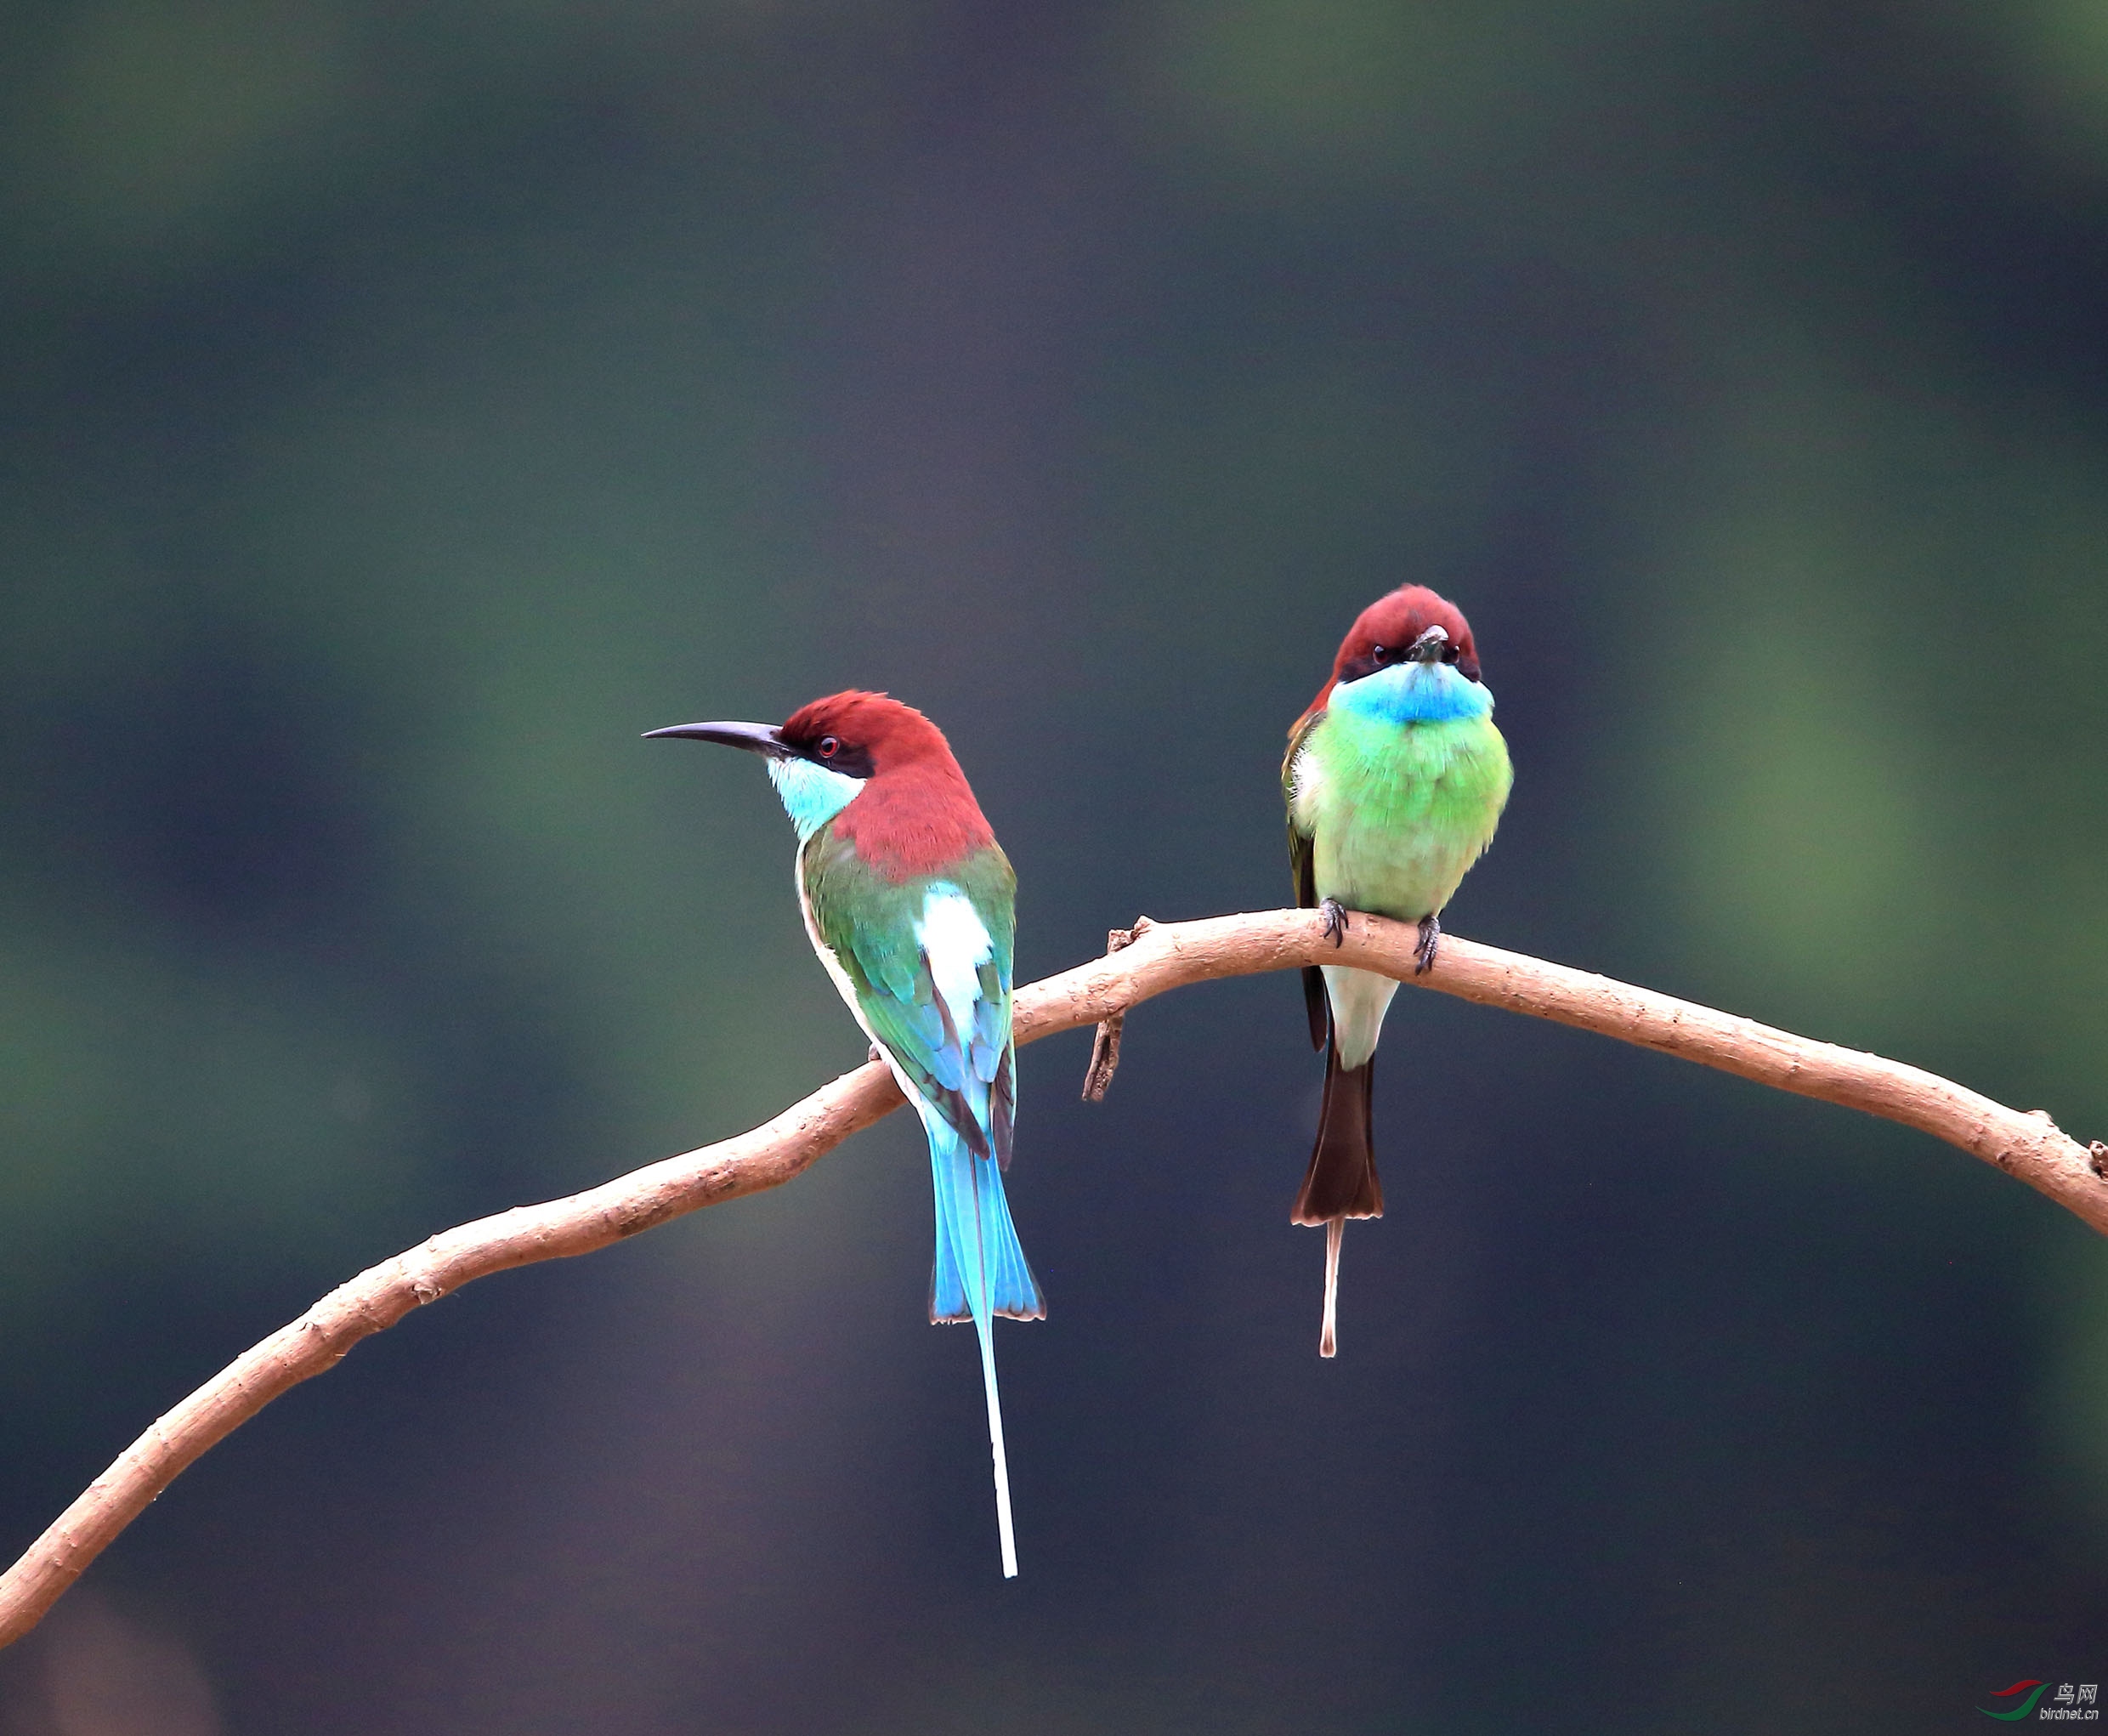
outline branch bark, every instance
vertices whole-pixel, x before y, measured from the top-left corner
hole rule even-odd
[[[1105,956],[1017,990],[1014,1021],[1019,1043],[1090,1024],[1103,1030],[1089,1079],[1101,1096],[1116,1061],[1119,1021],[1140,1001],[1190,983],[1325,962],[1352,965],[1474,1001],[1562,1023],[1921,1129],[2006,1171],[2108,1235],[2108,1143],[2082,1146],[2063,1133],[2045,1111],[2017,1112],[1942,1077],[1879,1057],[1808,1039],[1666,995],[1446,934],[1433,970],[1414,975],[1415,927],[1356,914],[1335,950],[1314,911],[1276,911],[1173,923],[1142,922]],[[473,1279],[530,1262],[592,1252],[685,1213],[780,1185],[904,1102],[887,1068],[875,1061],[843,1075],[753,1131],[643,1168],[568,1199],[515,1209],[447,1230],[352,1279],[241,1356],[158,1420],[78,1497],[0,1580],[0,1648],[26,1634],[102,1550],[190,1463],[288,1388],[332,1367],[359,1342]]]

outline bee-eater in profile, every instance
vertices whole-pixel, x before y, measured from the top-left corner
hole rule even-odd
[[[927,1135],[934,1187],[936,1248],[929,1307],[932,1322],[972,1321],[978,1332],[991,1443],[1004,1574],[1016,1575],[1016,1554],[992,1335],[993,1318],[1044,1319],[1045,1303],[1013,1229],[1000,1176],[1012,1153],[1016,1055],[1011,1031],[1015,878],[944,735],[924,714],[884,695],[852,690],[810,702],[779,726],[735,722],[685,724],[648,733],[725,744],[760,753],[799,837],[795,872],[806,929],[822,965],[919,1115]]]
[[[1336,945],[1352,909],[1419,924],[1418,972],[1432,967],[1440,940],[1439,913],[1492,840],[1513,779],[1505,743],[1491,720],[1493,701],[1483,681],[1473,635],[1460,611],[1430,589],[1408,585],[1363,610],[1338,650],[1330,678],[1291,730],[1283,771],[1291,862],[1299,905],[1320,908]],[[1320,1355],[1334,1355],[1338,1267],[1345,1220],[1383,1213],[1372,1140],[1373,1058],[1397,982],[1375,973],[1329,965],[1303,971],[1311,1041],[1327,1055],[1318,1133],[1291,1221],[1328,1229]]]

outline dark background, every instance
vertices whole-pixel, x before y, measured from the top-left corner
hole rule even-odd
[[[1019,872],[1022,978],[1096,954],[1108,926],[1282,902],[1278,752],[1356,610],[1408,577],[1454,596],[1472,618],[1519,774],[1500,842],[1450,908],[1454,929],[1921,1063],[2089,1137],[2108,1132],[2108,15],[2086,0],[1468,0],[991,4],[831,0],[14,0],[0,27],[0,1539],[23,1546],[152,1416],[338,1279],[453,1221],[575,1188],[751,1125],[862,1056],[797,924],[788,829],[753,762],[636,736],[697,716],[767,718],[845,684],[886,687],[944,724]],[[1347,1239],[1339,1361],[1316,1359],[1322,1239],[1288,1226],[1320,1079],[1287,975],[1191,989],[1138,1013],[1111,1098],[1081,1105],[1082,1034],[1027,1052],[1013,1205],[1053,1318],[1000,1336],[1023,1576],[1000,1580],[972,1340],[923,1324],[930,1212],[920,1137],[898,1116],[786,1188],[582,1261],[493,1279],[371,1342],[215,1450],[138,1523],[0,1674],[8,1736],[728,1732],[1966,1731],[2014,1678],[2108,1679],[2108,1255],[2046,1201],[1930,1139],[1537,1023],[1408,993],[1391,1017],[1378,1093],[1389,1217]]]

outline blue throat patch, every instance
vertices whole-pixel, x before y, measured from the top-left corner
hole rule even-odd
[[[1374,721],[1398,724],[1419,722],[1444,722],[1486,717],[1493,711],[1493,696],[1483,684],[1470,681],[1449,664],[1408,662],[1390,665],[1357,680],[1334,687],[1327,706]]]
[[[865,780],[838,773],[800,757],[768,760],[768,772],[802,843],[839,813],[864,789]]]

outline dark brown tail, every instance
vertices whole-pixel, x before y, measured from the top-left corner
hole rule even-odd
[[[1372,1132],[1373,1058],[1360,1068],[1347,1071],[1339,1065],[1336,1043],[1327,1047],[1324,1086],[1317,1139],[1292,1217],[1295,1223],[1314,1226],[1347,1217],[1375,1217],[1383,1215],[1382,1193],[1375,1166]]]

